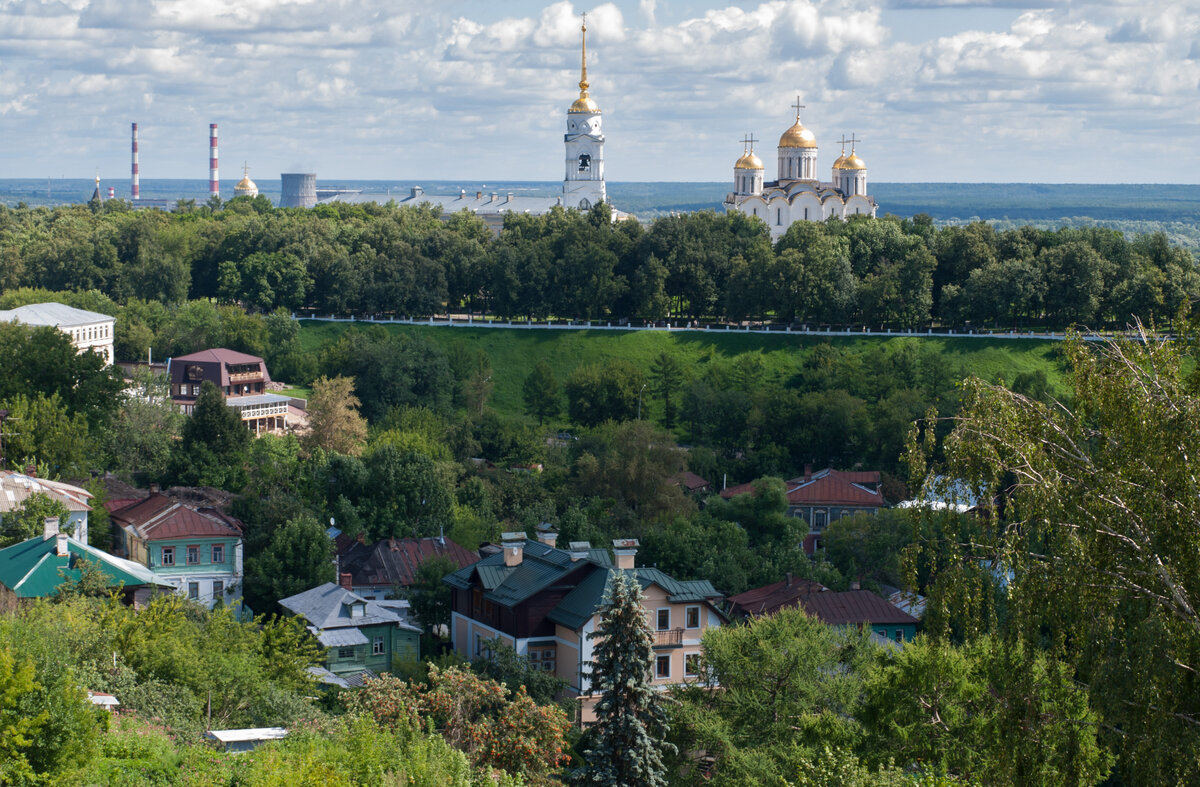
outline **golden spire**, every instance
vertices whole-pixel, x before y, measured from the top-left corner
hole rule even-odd
[[[579,85],[581,91],[580,98],[588,98],[587,92],[589,85],[587,78],[586,49],[586,12],[583,16],[583,22],[581,26],[582,40],[581,69],[581,78]]]
[[[601,111],[595,101],[591,99],[588,92],[589,84],[587,77],[586,46],[586,14],[584,14],[581,27],[582,39],[581,70],[581,78],[579,84],[580,96],[572,105],[569,110],[570,113],[597,113]]]

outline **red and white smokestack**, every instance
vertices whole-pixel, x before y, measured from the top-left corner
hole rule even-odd
[[[137,201],[140,197],[139,149],[138,134],[138,123],[132,123],[131,186],[131,199]]]
[[[108,189],[108,199],[115,199],[115,187],[111,186]]]
[[[218,125],[214,123],[210,125],[210,160],[209,165],[210,177],[210,196],[214,196],[219,197],[218,160]]]

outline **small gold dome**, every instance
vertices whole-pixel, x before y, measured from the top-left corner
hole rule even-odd
[[[573,102],[568,113],[600,113],[601,111],[598,105],[586,92],[582,92],[580,97]]]
[[[842,169],[844,164],[846,160],[846,156],[844,150],[838,158],[833,165],[833,169]]]
[[[256,184],[246,175],[237,183],[235,187],[236,190],[257,190]]]
[[[797,120],[795,124],[784,133],[779,140],[778,147],[785,148],[817,148],[817,142],[813,133],[805,127]]]
[[[852,150],[851,154],[840,159],[835,163],[834,168],[844,170],[862,170],[866,169],[865,162]]]
[[[746,152],[735,164],[735,169],[764,170],[763,162],[752,152]]]

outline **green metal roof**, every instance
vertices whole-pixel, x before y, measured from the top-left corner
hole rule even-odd
[[[56,538],[37,537],[0,550],[0,582],[21,598],[49,597],[66,579],[77,580],[80,575],[78,563],[81,558],[93,561],[110,577],[110,586],[115,587],[122,584],[126,587],[150,585],[169,587],[143,566],[81,543],[72,538],[67,539],[67,555],[57,556]]]
[[[568,551],[550,547],[535,540],[526,539],[521,563],[516,566],[505,566],[503,553],[490,555],[477,563],[454,572],[443,578],[446,583],[461,589],[470,589],[478,584],[484,591],[484,599],[511,608],[552,586],[562,584],[570,585],[569,575],[580,570],[587,572],[548,615],[550,619],[574,630],[581,628],[602,603],[613,569],[611,554],[606,549],[590,549],[585,559],[573,562]],[[705,602],[722,596],[708,580],[680,582],[656,568],[645,567],[635,569],[642,589],[654,583],[663,588],[673,603]]]
[[[546,617],[573,630],[579,630],[601,607],[613,574],[617,569],[601,568],[590,575],[577,585]],[[665,589],[671,603],[700,603],[721,596],[708,580],[678,581],[656,568],[644,567],[635,569],[642,590],[653,584]]]

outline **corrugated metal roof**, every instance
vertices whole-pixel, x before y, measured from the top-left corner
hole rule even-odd
[[[21,306],[14,309],[0,312],[0,321],[17,321],[32,326],[68,327],[115,321],[115,317],[95,312],[79,309],[55,302],[48,302]]]
[[[61,482],[44,479],[12,471],[2,470],[0,474],[0,513],[13,510],[20,507],[29,496],[40,493],[63,504],[71,512],[87,512],[92,510],[89,502],[94,496],[85,489]]]
[[[356,628],[345,628],[325,631],[321,631],[317,636],[318,641],[325,647],[350,647],[369,644],[369,639]]]
[[[478,555],[462,547],[450,539],[442,537],[382,539],[370,547],[347,541],[344,535],[339,543],[345,545],[340,563],[341,571],[351,573],[354,586],[386,586],[406,587],[414,584],[420,565],[431,559],[441,557],[449,558],[459,568],[471,565],[479,561]]]
[[[385,624],[395,625],[414,632],[421,629],[406,622],[402,617],[372,600],[367,600],[334,583],[325,583],[319,586],[279,601],[280,606],[295,614],[303,617],[316,629],[323,632],[330,629]],[[358,617],[351,617],[350,606],[359,603],[364,604],[364,614]]]
[[[914,617],[898,609],[874,593],[864,590],[840,592],[823,592],[800,597],[797,602],[808,613],[830,625],[862,624],[914,625],[918,622]]]
[[[110,577],[109,586],[123,585],[127,587],[153,586],[170,587],[145,567],[76,541],[72,538],[67,539],[67,555],[57,556],[56,538],[43,539],[39,536],[0,550],[0,582],[21,598],[49,597],[66,579],[76,580],[80,577],[79,560],[85,559],[95,562]]]
[[[751,615],[766,615],[784,607],[794,607],[801,596],[822,592],[828,589],[813,580],[795,578],[748,590],[728,598],[738,611]]]
[[[178,503],[163,495],[156,493],[131,505],[113,512],[110,517],[121,527],[131,526],[141,539],[148,541],[201,537],[240,537],[242,533],[241,522],[212,508],[194,508]]]
[[[574,630],[580,629],[601,607],[612,576],[619,569],[599,567],[577,585],[548,615],[550,619]],[[657,568],[644,567],[635,569],[640,586],[644,589],[652,584],[657,585],[665,590],[671,603],[698,603],[722,597],[709,580],[677,581]]]

